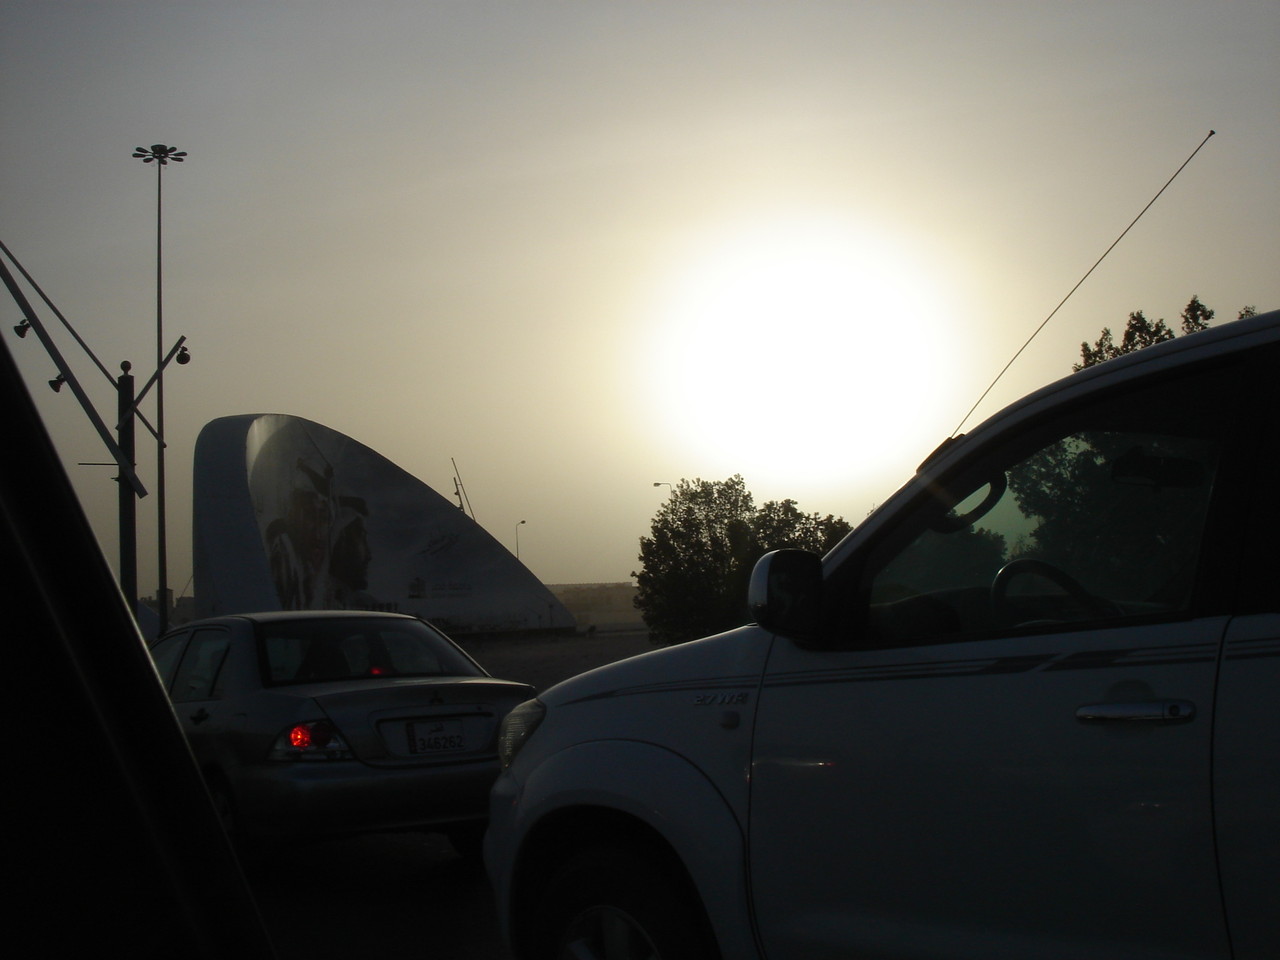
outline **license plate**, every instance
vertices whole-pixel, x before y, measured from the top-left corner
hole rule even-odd
[[[406,724],[408,752],[415,755],[443,753],[466,749],[461,720],[413,722]]]

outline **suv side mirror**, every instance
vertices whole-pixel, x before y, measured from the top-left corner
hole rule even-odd
[[[765,554],[754,566],[748,592],[748,604],[751,615],[760,626],[803,643],[817,641],[819,637],[822,584],[821,559],[814,553],[797,549],[782,549]]]

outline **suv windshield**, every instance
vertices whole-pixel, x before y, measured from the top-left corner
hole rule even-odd
[[[483,672],[447,640],[424,623],[412,620],[344,619],[293,620],[258,624],[258,633],[266,684],[270,685],[401,676],[483,676]]]

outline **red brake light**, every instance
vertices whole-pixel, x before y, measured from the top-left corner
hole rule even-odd
[[[312,732],[308,724],[298,724],[289,731],[289,741],[292,746],[299,749],[305,749],[311,746],[312,742]]]
[[[333,723],[326,719],[293,724],[279,735],[268,754],[269,760],[346,760],[354,757]]]
[[[296,724],[288,732],[289,743],[295,748],[302,750],[313,748],[322,749],[328,746],[335,737],[336,731],[330,723],[323,721]]]

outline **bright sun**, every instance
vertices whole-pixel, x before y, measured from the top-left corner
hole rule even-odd
[[[662,398],[664,433],[681,444],[700,469],[767,482],[839,483],[911,457],[911,467],[939,442],[940,403],[953,386],[954,344],[927,266],[885,238],[830,219],[792,218],[735,230],[700,244],[663,297],[656,351],[649,366],[652,394]]]

